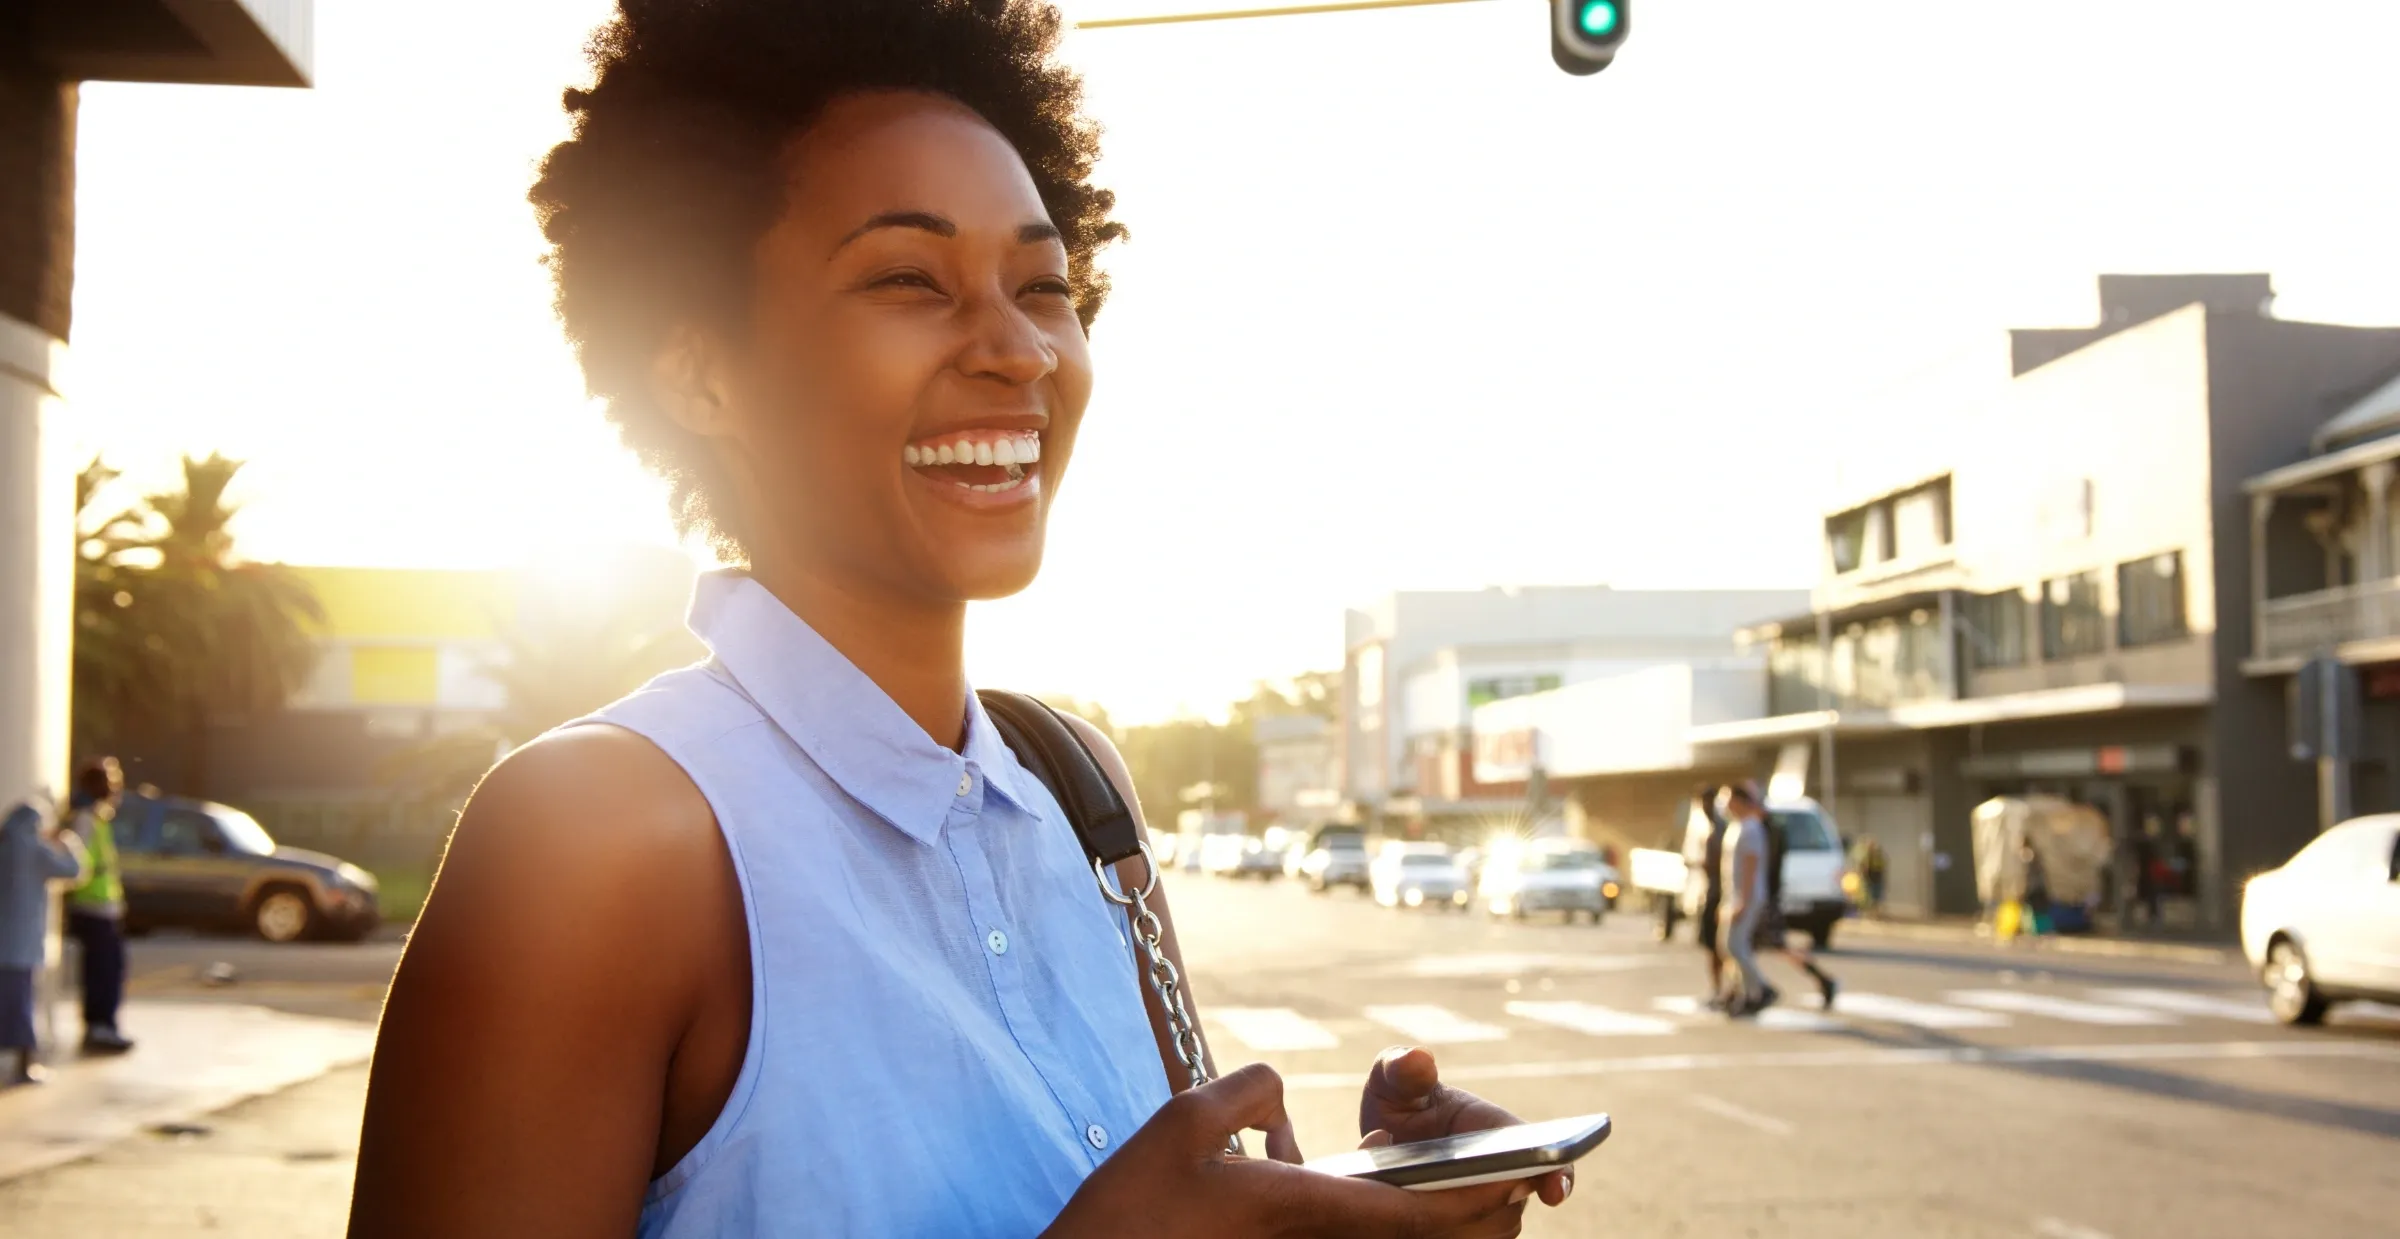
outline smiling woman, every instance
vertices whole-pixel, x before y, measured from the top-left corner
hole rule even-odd
[[[352,1235],[741,1234],[983,1235],[1514,1234],[1530,1183],[1424,1193],[1304,1171],[1275,1074],[1259,1066],[1194,1086],[1158,990],[1141,986],[1112,894],[1155,881],[1138,858],[1097,883],[1061,807],[1006,747],[962,673],[966,605],[1030,583],[1092,386],[1085,332],[1106,291],[1092,257],[1119,230],[1087,175],[1097,150],[1073,74],[1051,62],[1059,18],[1030,0],[626,0],[593,42],[597,84],[568,96],[576,133],[551,153],[532,196],[551,241],[559,310],[593,390],[646,462],[673,482],[676,515],[741,567],[702,580],[690,619],[712,657],[510,754],[469,802],[395,979],[379,1036],[353,1198]],[[1362,1133],[1379,1144],[1508,1123],[1505,1112],[1442,1085],[1421,1051],[1379,1063],[1362,1092]],[[1163,893],[1142,926],[1171,992],[1182,962]],[[1078,727],[1095,758],[1132,800],[1122,760],[1098,731]],[[1263,1129],[1268,1159],[1227,1156],[1229,1136]],[[1554,1172],[1537,1189],[1555,1204],[1568,1181]]]

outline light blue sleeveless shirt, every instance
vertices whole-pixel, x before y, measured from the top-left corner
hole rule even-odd
[[[761,1235],[1036,1236],[1089,1174],[1169,1097],[1120,912],[1104,901],[1062,810],[1013,757],[971,695],[963,754],[936,744],[858,669],[748,576],[719,572],[699,582],[689,622],[714,655],[709,663],[668,674],[590,719],[643,735],[682,767],[711,805],[737,874],[749,926],[753,996],[748,1048],[726,1107],[695,1148],[647,1192],[638,1234],[663,1239]]]

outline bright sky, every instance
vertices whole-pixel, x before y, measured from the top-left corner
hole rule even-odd
[[[1257,679],[1339,664],[1341,608],[1389,589],[1605,581],[1624,586],[1801,586],[1814,572],[1813,517],[1836,496],[1835,469],[1874,462],[1941,407],[1876,396],[2000,338],[2002,327],[2091,322],[2096,271],[2272,270],[2286,318],[2400,323],[2391,51],[2400,45],[2400,7],[2343,0],[2094,0],[1643,3],[1619,64],[1589,80],[1553,68],[1540,0],[1073,34],[1068,50],[1109,133],[1104,174],[1135,237],[1108,257],[1118,289],[1094,334],[1101,384],[1054,521],[1049,567],[1029,594],[981,609],[970,658],[977,682],[1098,698],[1124,719],[1215,707]],[[314,563],[499,566],[670,536],[659,496],[590,408],[553,322],[525,192],[533,162],[564,130],[557,99],[606,0],[319,0],[318,88],[308,92],[90,85],[84,95],[73,395],[88,446],[156,481],[180,450],[248,458],[242,538],[253,555]]]

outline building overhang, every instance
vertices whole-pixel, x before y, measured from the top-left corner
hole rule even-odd
[[[313,0],[32,0],[24,18],[34,60],[64,79],[219,85],[307,87],[313,78]]]
[[[1866,736],[2128,710],[2194,708],[2210,704],[2214,692],[2205,684],[2130,684],[2113,682],[1950,701],[1922,702],[1888,708],[1814,711],[1692,727],[1685,735],[1692,748],[1765,743],[1818,736],[1830,731],[1837,736]]]
[[[2243,488],[2251,495],[2269,495],[2291,491],[2315,482],[2337,477],[2369,465],[2400,458],[2400,436],[2369,441],[2280,468],[2247,480]]]

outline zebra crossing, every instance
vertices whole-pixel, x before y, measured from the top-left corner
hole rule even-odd
[[[1630,1010],[1577,1000],[1508,1000],[1497,1015],[1479,1018],[1429,1003],[1368,1005],[1351,1017],[1313,1017],[1289,1007],[1210,1006],[1201,1013],[1210,1030],[1259,1053],[1333,1049],[1369,1034],[1386,1040],[1392,1032],[1412,1043],[1433,1046],[1501,1042],[1523,1033],[1561,1031],[1593,1037],[1664,1037],[1696,1028],[1727,1025],[1722,1015],[1705,1010],[1697,999],[1680,995],[1652,999],[1645,1010]],[[1834,1011],[1819,1011],[1804,1003],[1772,1008],[1742,1025],[1766,1032],[1826,1032],[1855,1027],[1899,1025],[1934,1031],[2000,1029],[2028,1020],[2114,1028],[2157,1028],[2192,1023],[2272,1023],[2263,1001],[2157,988],[2109,987],[2070,996],[2019,989],[1968,988],[1945,991],[1937,1001],[1844,989]]]

